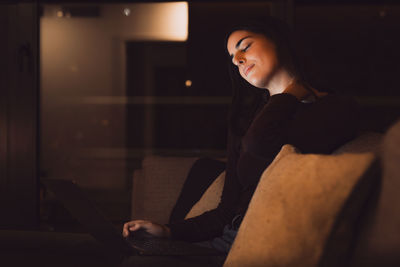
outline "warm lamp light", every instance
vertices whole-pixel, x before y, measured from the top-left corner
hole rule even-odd
[[[188,3],[186,2],[175,2],[177,3],[172,3],[167,7],[165,8],[168,10],[164,11],[168,14],[169,23],[166,24],[169,33],[178,40],[184,41],[187,40],[188,34]]]
[[[188,2],[168,2],[166,3],[160,3],[154,6],[151,11],[153,19],[152,29],[151,30],[159,33],[159,35],[162,39],[174,41],[186,41],[188,37]]]
[[[192,85],[192,81],[190,80],[186,80],[185,83],[186,88],[187,87],[191,87]]]

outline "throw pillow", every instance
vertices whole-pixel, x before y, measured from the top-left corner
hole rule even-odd
[[[286,144],[272,163],[263,174],[251,201],[236,238],[224,266],[297,266],[317,266],[323,252],[324,247],[335,221],[336,217],[353,189],[375,158],[374,153],[345,153],[338,155],[297,154],[294,147]]]

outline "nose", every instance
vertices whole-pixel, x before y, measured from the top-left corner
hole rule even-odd
[[[236,53],[234,56],[233,61],[234,64],[238,66],[244,64],[246,60],[244,56],[240,53]]]

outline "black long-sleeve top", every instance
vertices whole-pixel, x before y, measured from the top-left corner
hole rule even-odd
[[[291,94],[282,93],[272,96],[264,106],[260,107],[245,135],[241,137],[229,132],[227,149],[228,155],[225,181],[220,203],[216,209],[204,213],[196,217],[168,224],[173,239],[178,239],[193,242],[208,240],[214,237],[221,236],[224,226],[229,223],[236,214],[245,214],[251,198],[255,190],[262,173],[273,160],[284,144],[292,144],[303,153],[330,153],[336,148],[356,135],[359,113],[357,103],[351,98],[334,94],[329,94],[311,103],[303,103]]]

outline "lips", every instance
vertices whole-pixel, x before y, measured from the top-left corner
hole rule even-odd
[[[251,65],[246,67],[245,66],[244,73],[246,77],[247,77],[247,76],[250,71],[254,66],[254,64]]]

